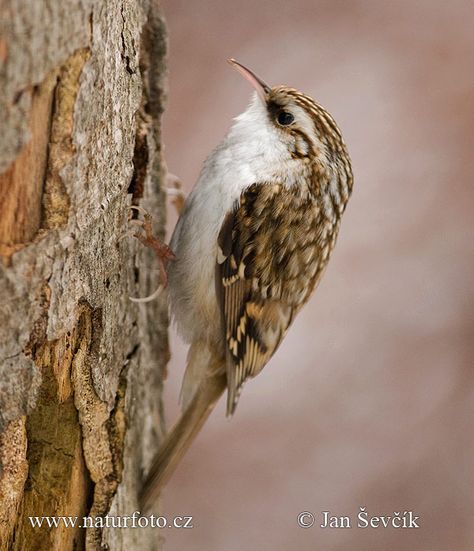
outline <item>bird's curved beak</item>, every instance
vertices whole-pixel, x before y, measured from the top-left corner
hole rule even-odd
[[[229,64],[237,70],[245,79],[249,81],[251,85],[255,88],[259,96],[264,103],[267,101],[271,88],[251,71],[251,70],[246,67],[232,58],[228,60]]]

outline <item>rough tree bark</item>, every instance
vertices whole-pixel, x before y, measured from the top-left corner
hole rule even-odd
[[[116,550],[158,549],[157,529],[69,528],[32,528],[28,516],[125,516],[137,510],[136,497],[140,479],[153,454],[162,431],[161,390],[168,355],[167,310],[160,300],[142,306],[130,302],[127,296],[151,293],[159,280],[156,259],[133,239],[119,239],[127,227],[128,205],[132,202],[153,211],[157,234],[163,233],[165,209],[159,120],[163,109],[166,36],[159,6],[152,0],[4,0],[0,5],[0,489],[0,549],[29,550],[107,549]]]

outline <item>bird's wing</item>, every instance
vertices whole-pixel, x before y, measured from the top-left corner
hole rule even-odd
[[[243,192],[238,203],[226,216],[218,237],[218,252],[216,268],[216,290],[220,307],[225,335],[228,396],[227,413],[232,414],[235,409],[241,387],[245,379],[257,375],[274,353],[291,323],[295,313],[308,298],[322,269],[320,261],[322,242],[318,227],[321,223],[321,216],[313,199],[283,185],[269,184],[254,184]]]

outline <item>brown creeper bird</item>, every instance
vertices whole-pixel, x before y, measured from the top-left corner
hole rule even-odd
[[[342,215],[351,192],[353,179],[350,159],[340,131],[332,117],[309,96],[286,86],[270,87],[237,61],[229,61],[254,87],[256,92],[247,110],[238,117],[224,140],[207,159],[197,183],[186,201],[171,241],[171,248],[177,258],[168,265],[168,287],[171,311],[179,331],[190,346],[181,393],[183,415],[166,437],[152,465],[141,496],[145,507],[157,495],[209,415],[221,395],[227,390],[227,415],[234,413],[243,383],[258,374],[276,351],[295,316],[311,295],[320,279],[336,240]]]

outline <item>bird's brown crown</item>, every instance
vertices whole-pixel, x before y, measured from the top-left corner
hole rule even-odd
[[[320,105],[309,96],[293,88],[282,85],[269,89],[266,99],[266,104],[269,117],[272,123],[281,131],[305,141],[306,146],[303,153],[296,151],[297,156],[307,157],[316,161],[320,160],[321,147],[325,156],[340,179],[344,181],[350,194],[353,179],[350,158],[340,130],[332,116]]]

